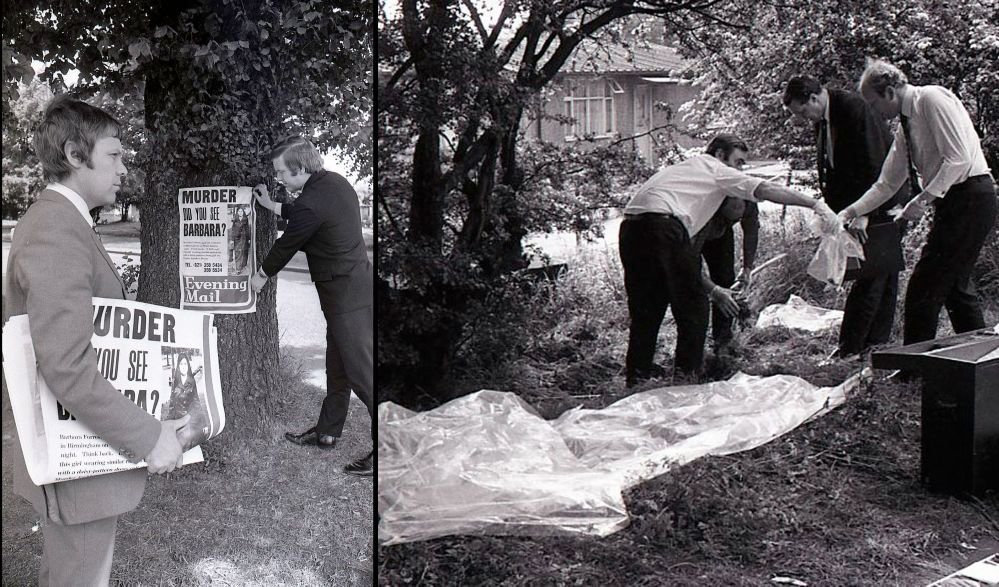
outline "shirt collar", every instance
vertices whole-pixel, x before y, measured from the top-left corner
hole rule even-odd
[[[918,90],[915,86],[908,85],[908,90],[901,96],[900,114],[910,118],[914,112],[914,104],[917,98]]]
[[[83,198],[78,193],[62,184],[54,182],[45,187],[46,189],[54,191],[62,195],[73,204],[85,219],[90,226],[93,227],[93,219],[87,206]]]

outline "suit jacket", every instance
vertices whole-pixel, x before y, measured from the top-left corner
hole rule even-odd
[[[284,233],[274,244],[260,266],[268,276],[272,276],[281,270],[299,249],[305,251],[312,282],[332,281],[330,304],[324,303],[323,313],[344,313],[373,305],[373,274],[362,232],[359,202],[356,193],[348,181],[338,174],[323,170],[313,173],[304,186],[301,194],[294,203],[282,205],[281,215],[289,221]]]
[[[114,265],[92,228],[70,201],[56,191],[44,190],[19,221],[14,234],[8,261],[8,281],[5,293],[10,315],[27,314],[39,371],[61,404],[113,447],[130,456],[134,462],[146,457],[158,439],[161,425],[155,418],[126,398],[99,373],[91,340],[94,332],[92,296],[125,299],[125,289]],[[77,524],[124,513],[136,507],[144,493],[147,471],[142,469],[63,482],[38,487],[29,480],[19,445],[15,451],[14,490],[29,500],[46,519],[63,524]]]
[[[839,212],[860,198],[877,179],[893,139],[886,123],[858,93],[829,88],[829,131],[833,148],[833,167],[829,167],[827,160],[820,160],[817,165],[824,166],[826,181],[823,192],[826,202],[834,212]],[[897,203],[894,197],[872,214],[872,221],[888,221],[886,211]]]

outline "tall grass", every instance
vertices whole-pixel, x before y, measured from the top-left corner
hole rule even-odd
[[[485,387],[497,387],[556,397],[561,393],[578,396],[615,394],[621,386],[629,323],[622,268],[616,247],[599,241],[579,247],[568,259],[568,266],[558,279],[535,282],[524,279],[511,279],[468,325],[453,383],[452,398]],[[816,281],[806,272],[820,240],[808,228],[811,212],[794,208],[768,207],[761,210],[761,231],[756,267],[781,254],[783,258],[757,272],[749,297],[751,307],[756,313],[767,305],[786,302],[792,293],[812,304],[831,309],[843,309],[851,282],[838,288]],[[988,325],[999,321],[999,235],[994,233],[980,255],[975,274]],[[903,243],[906,267],[901,274],[893,340],[900,343],[906,285],[927,235],[930,217],[908,230]],[[657,362],[667,367],[671,364],[676,332],[669,312],[660,331]],[[953,331],[943,311],[938,336],[949,335]],[[835,333],[816,337],[816,343],[835,345]],[[737,228],[736,265],[741,265],[741,234]],[[753,336],[742,336],[740,340],[752,344]]]

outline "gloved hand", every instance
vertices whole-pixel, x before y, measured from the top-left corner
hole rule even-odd
[[[731,318],[735,318],[739,313],[739,306],[732,291],[716,285],[709,293],[709,300],[720,309],[724,316]]]
[[[829,206],[822,201],[817,201],[813,209],[820,218],[822,222],[822,231],[828,234],[835,234],[843,224],[839,216],[830,209]]]
[[[918,222],[921,217],[925,214],[928,205],[923,201],[927,199],[923,194],[920,194],[910,200],[900,212],[890,211],[895,221],[904,220],[914,222]]]
[[[735,285],[732,287],[733,291],[746,292],[749,290],[752,282],[752,268],[747,267],[743,267],[740,271],[736,279]]]
[[[254,292],[259,293],[266,283],[268,281],[268,277],[264,274],[262,269],[261,269],[251,277],[250,285]]]
[[[272,200],[269,195],[268,190],[265,184],[259,184],[253,188],[252,192],[258,204],[264,208],[274,213],[277,213],[277,208],[280,204]]]
[[[861,244],[865,244],[867,240],[867,236],[866,229],[869,223],[869,216],[859,216],[852,220],[847,227],[850,232]]]

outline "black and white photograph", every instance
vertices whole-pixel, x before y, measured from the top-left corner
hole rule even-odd
[[[377,128],[378,242],[378,580],[381,585],[982,585],[999,583],[994,556],[999,548],[999,242],[996,232],[998,4],[991,0],[955,3],[919,0],[785,2],[751,1],[426,2],[387,0],[378,4]]]
[[[105,586],[713,585],[999,587],[999,0],[684,0],[231,0],[48,2],[10,0],[3,10],[3,563],[2,585]]]
[[[374,237],[370,200],[374,175],[375,4],[369,1],[247,0],[47,2],[15,1],[3,4],[3,320],[21,327],[36,358],[3,375],[3,586],[372,585],[374,581],[373,335]],[[44,379],[54,406],[46,416],[66,426],[22,426],[11,409]],[[54,447],[52,471],[87,469],[87,475],[34,482],[23,464],[36,446]],[[21,438],[36,431],[47,438]]]

